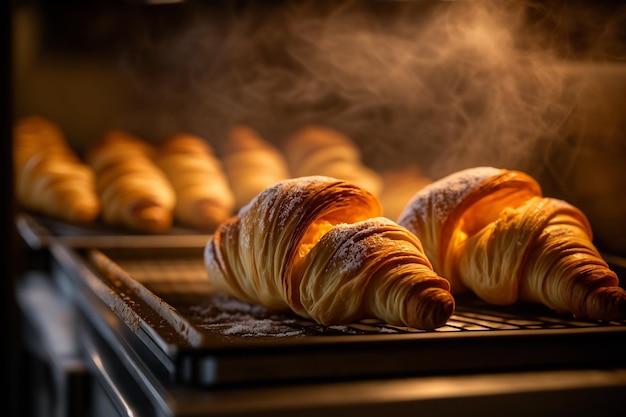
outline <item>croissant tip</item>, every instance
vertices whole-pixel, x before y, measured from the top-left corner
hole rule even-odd
[[[617,286],[611,287],[604,287],[596,291],[596,296],[591,298],[592,305],[588,309],[588,313],[587,315],[590,319],[604,321],[626,321],[626,290]]]
[[[231,215],[230,211],[220,207],[204,207],[198,209],[193,218],[181,219],[181,223],[187,224],[197,229],[205,231],[213,231],[221,224],[227,220]]]
[[[426,330],[433,330],[438,328],[444,326],[452,315],[455,309],[455,300],[451,293],[443,288],[433,287],[425,290],[420,294],[421,300],[418,306],[410,304],[406,307],[412,310],[407,312],[407,326]]]
[[[70,214],[71,220],[77,223],[82,224],[87,224],[93,222],[98,218],[99,212],[98,210],[85,207],[86,208],[81,208]]]
[[[149,232],[161,232],[172,226],[172,218],[170,212],[166,209],[160,206],[148,206],[146,207],[140,207],[134,211],[136,227]]]

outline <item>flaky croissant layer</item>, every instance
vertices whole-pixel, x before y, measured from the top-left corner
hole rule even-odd
[[[479,167],[459,171],[433,183],[416,193],[399,217],[398,222],[420,237],[425,249],[436,271],[450,280],[453,294],[471,290],[484,300],[492,304],[507,305],[520,301],[543,304],[558,312],[569,312],[578,317],[599,320],[626,320],[626,291],[619,286],[619,280],[592,242],[592,230],[587,218],[579,209],[564,201],[543,196],[539,184],[524,172],[486,167]]]
[[[381,204],[374,195],[351,183],[324,176],[311,176],[284,180],[260,193],[234,217],[221,224],[206,246],[205,257],[208,276],[214,286],[240,299],[276,310],[289,310],[325,325],[346,323],[368,318],[377,318],[393,324],[425,329],[433,329],[444,325],[454,310],[454,300],[449,291],[449,283],[434,272],[418,238],[391,220],[381,217]]]

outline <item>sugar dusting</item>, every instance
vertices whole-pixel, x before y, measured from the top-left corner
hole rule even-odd
[[[363,235],[367,230],[377,226],[392,223],[392,220],[382,217],[378,217],[351,224],[336,224],[327,234],[324,238],[332,239],[332,244],[338,248],[333,258],[332,265],[333,269],[337,267],[337,262],[341,261],[340,273],[345,274],[352,273],[360,269],[368,256],[377,245],[373,244],[373,240],[381,238],[377,235]]]
[[[330,266],[335,270],[339,261],[342,263],[338,271],[342,274],[347,274],[359,270],[368,252],[368,247],[361,242],[355,239],[355,224],[338,224],[327,233],[328,238],[332,240],[334,246],[338,247],[332,262]]]
[[[203,258],[206,270],[219,270],[219,263],[212,249],[212,244],[210,241],[205,247],[203,253]]]
[[[291,178],[282,180],[260,192],[257,196],[239,211],[238,216],[244,218],[250,210],[255,210],[255,214],[259,214],[262,216],[253,216],[255,223],[255,233],[264,234],[268,232],[267,227],[275,223],[280,228],[286,228],[290,219],[302,217],[306,198],[316,187],[334,182],[336,180],[324,176],[314,175],[305,177]],[[240,231],[244,248],[251,248],[252,238],[246,228],[242,227]]]
[[[279,214],[278,224],[280,228],[286,227],[288,220],[293,217],[299,217],[302,212],[302,204],[304,199],[301,194],[292,194],[286,201],[286,205],[281,205],[281,211]]]
[[[430,207],[434,208],[435,221],[438,223],[445,221],[449,214],[464,198],[473,188],[484,181],[488,178],[500,172],[500,169],[492,167],[476,167],[458,171],[428,185],[422,189],[417,193],[409,204],[407,210],[403,216],[410,216],[417,215],[422,218],[426,218],[432,213],[429,213]],[[404,223],[404,219],[400,219],[400,223]]]
[[[217,332],[229,336],[252,337],[291,337],[304,335],[304,331],[296,326],[299,319],[285,314],[273,313],[259,305],[253,305],[230,297],[222,293],[215,293],[203,304],[190,307],[189,313],[198,327]]]
[[[308,335],[389,334],[422,332],[422,330],[397,326],[384,323],[378,319],[364,319],[357,322],[325,326],[317,323],[310,319],[302,318],[288,312],[276,313],[270,312],[261,306],[246,303],[228,296],[223,293],[213,293],[204,304],[189,306],[184,313],[192,319],[194,326],[215,333],[219,333],[224,336],[245,337],[269,337],[273,338],[290,337],[303,337]]]

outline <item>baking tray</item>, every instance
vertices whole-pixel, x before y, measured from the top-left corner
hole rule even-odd
[[[51,240],[74,248],[97,247],[112,247],[116,248],[135,247],[197,247],[202,245],[207,241],[211,234],[175,225],[163,233],[153,234],[135,231],[121,227],[115,228],[98,221],[82,224],[71,223],[38,214],[20,210],[15,217],[16,227],[25,242],[33,249],[40,249],[48,247]]]
[[[163,380],[198,387],[307,380],[356,378],[486,371],[590,366],[615,367],[626,365],[626,359],[617,348],[626,344],[626,323],[577,320],[568,315],[556,314],[538,305],[519,305],[507,308],[492,307],[471,296],[457,297],[457,309],[446,325],[433,331],[394,326],[375,320],[366,320],[345,325],[323,326],[289,313],[276,313],[228,297],[212,288],[206,277],[202,255],[203,248],[140,248],[72,249],[61,246],[55,250],[63,255],[66,272],[73,270],[78,280],[88,283],[89,292],[96,295],[125,325],[123,338],[138,338],[129,345],[156,367]]]
[[[48,245],[54,258],[58,276],[68,279],[80,310],[96,328],[96,333],[110,335],[108,343],[120,347],[118,354],[125,355],[132,351],[134,360],[143,363],[145,370],[162,382],[204,387],[310,380],[346,379],[414,375],[534,369],[585,367],[626,367],[626,358],[620,347],[626,346],[626,323],[577,320],[570,315],[553,313],[542,306],[522,304],[508,307],[489,306],[471,295],[456,298],[456,311],[444,327],[431,331],[389,325],[376,320],[368,320],[337,326],[323,326],[290,313],[276,313],[228,297],[212,288],[207,278],[203,258],[203,251],[209,236],[188,234],[153,236],[136,236],[130,243],[126,235],[86,235],[78,228],[78,235],[57,236],[44,226]],[[625,277],[626,262],[622,257],[607,257],[619,277]],[[38,219],[31,218],[35,226],[42,227]]]

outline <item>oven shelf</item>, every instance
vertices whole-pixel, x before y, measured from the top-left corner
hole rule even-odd
[[[344,325],[324,326],[290,313],[276,313],[228,297],[214,290],[207,278],[202,253],[209,236],[178,229],[159,236],[133,235],[102,228],[73,227],[23,213],[17,218],[19,231],[33,248],[47,248],[52,255],[57,277],[73,292],[78,307],[99,336],[108,335],[108,343],[118,349],[121,356],[130,356],[156,381],[195,387],[207,387],[297,381],[335,380],[495,371],[493,372],[581,367],[607,368],[626,367],[626,356],[616,354],[606,355],[626,343],[626,323],[578,320],[567,314],[557,314],[539,305],[490,306],[471,295],[456,296],[456,311],[445,325],[432,331],[395,326],[376,320],[365,320]],[[621,257],[609,257],[609,261],[621,278],[625,277],[626,263]]]
[[[189,256],[161,257],[155,259],[153,255],[148,254],[144,257],[112,252],[112,258],[100,251],[90,252],[91,261],[105,269],[115,268],[117,274],[127,275],[127,279],[135,281],[154,294],[163,298],[193,321],[194,325],[207,330],[216,329],[223,334],[248,337],[273,336],[364,334],[406,334],[427,333],[423,330],[387,324],[374,319],[345,325],[323,326],[302,318],[283,314],[273,314],[261,308],[231,299],[213,291],[206,277],[206,272],[201,253]],[[540,306],[529,305],[500,307],[490,306],[470,295],[457,298],[456,312],[443,327],[436,329],[436,333],[449,332],[566,329],[588,329],[620,326],[625,323],[613,322],[604,323],[590,320],[576,320],[566,314],[558,315]]]
[[[72,277],[74,286],[80,290],[80,304],[87,316],[108,316],[94,320],[107,327],[104,332],[113,332],[117,343],[133,351],[138,359],[151,365],[147,367],[160,381],[195,387],[205,387],[329,380],[335,380],[477,372],[492,372],[590,367],[605,368],[626,367],[626,356],[607,353],[626,343],[626,323],[575,320],[571,316],[556,314],[534,304],[494,308],[471,296],[457,298],[457,310],[444,327],[431,331],[394,326],[374,320],[367,320],[342,326],[324,326],[288,313],[272,313],[260,307],[232,299],[214,290],[206,278],[202,255],[203,248],[71,248],[61,244],[53,244],[51,249],[65,274]]]

